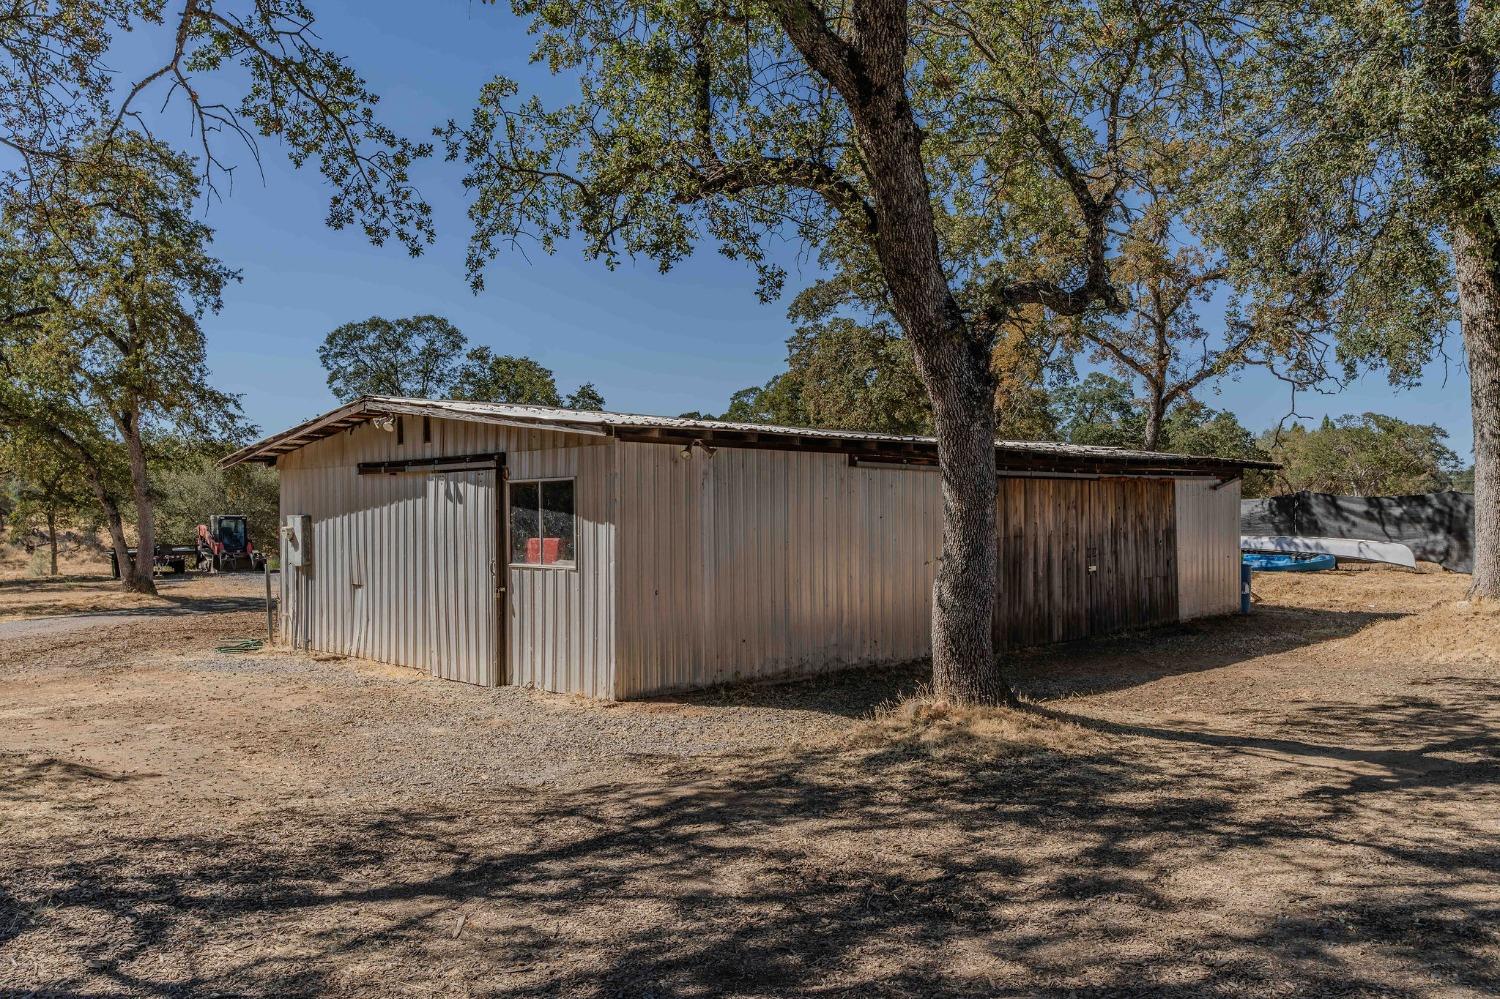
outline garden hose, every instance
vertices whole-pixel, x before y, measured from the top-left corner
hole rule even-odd
[[[215,651],[219,653],[248,653],[258,651],[265,645],[261,639],[235,639],[215,647]]]

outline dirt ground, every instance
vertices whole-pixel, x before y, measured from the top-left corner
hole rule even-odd
[[[76,532],[60,532],[58,559],[60,573],[72,576],[103,576],[109,573],[109,543],[106,536],[81,534]],[[28,551],[23,543],[19,543],[12,537],[8,540],[0,540],[0,580],[27,578],[36,579],[32,569],[33,557],[40,559],[42,567],[46,568],[47,546],[44,536],[38,533],[31,536],[32,549]]]
[[[826,996],[1489,996],[1500,982],[1500,612],[1463,603],[1464,576],[1343,570],[1310,576],[1258,576],[1255,614],[1014,657],[1010,669],[1034,707],[1024,712],[956,712],[908,699],[924,680],[921,667],[852,672],[813,682],[618,706],[512,689],[479,690],[369,663],[268,651],[242,656],[214,652],[224,640],[260,633],[257,578],[191,579],[150,604],[59,616],[54,590],[6,583],[0,628],[0,993],[57,995]]]

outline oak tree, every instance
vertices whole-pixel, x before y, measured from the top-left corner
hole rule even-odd
[[[1462,468],[1458,457],[1446,444],[1447,432],[1435,425],[1414,424],[1383,414],[1368,413],[1324,419],[1315,429],[1298,424],[1285,431],[1268,434],[1264,443],[1272,458],[1283,466],[1272,475],[1278,492],[1289,493],[1303,490],[1357,496],[1406,495],[1453,488]]]
[[[770,239],[785,235],[811,246],[852,304],[896,320],[931,403],[944,504],[943,555],[934,585],[933,672],[936,692],[955,701],[997,703],[1013,699],[995,657],[990,633],[996,587],[993,345],[998,331],[1026,307],[1067,315],[1121,304],[1108,272],[1111,231],[1132,175],[1150,155],[1150,136],[1170,119],[1194,119],[1204,111],[1216,28],[1190,22],[1179,8],[1047,3],[1020,8],[894,0],[639,3],[634,0],[511,0],[538,36],[536,58],[577,85],[577,100],[550,108],[502,76],[485,86],[470,120],[444,130],[448,156],[467,162],[475,231],[468,262],[477,288],[488,260],[525,238],[551,250],[570,238],[610,266],[626,255],[645,256],[670,269],[704,237],[756,268],[762,297],[777,295],[786,277],[767,252]]]
[[[435,398],[444,395],[452,384],[467,338],[447,319],[433,315],[421,315],[390,320],[377,316],[341,325],[328,333],[318,349],[318,358],[327,373],[327,385],[336,398],[346,402],[365,395]]]
[[[1444,2],[1410,4],[1379,0],[1269,0],[1246,7],[1253,16],[1254,55],[1238,69],[1246,78],[1228,120],[1246,136],[1234,152],[1249,162],[1235,176],[1248,178],[1232,200],[1242,208],[1224,216],[1224,231],[1244,243],[1245,251],[1292,282],[1313,274],[1333,275],[1322,280],[1342,360],[1385,364],[1398,385],[1420,379],[1422,365],[1441,352],[1450,324],[1458,318],[1469,375],[1474,436],[1475,552],[1472,594],[1500,599],[1500,107],[1494,98],[1500,82],[1500,30],[1491,4]]]
[[[133,134],[112,140],[108,150],[56,162],[48,168],[65,175],[52,184],[53,197],[45,207],[19,200],[4,207],[5,276],[22,287],[14,293],[36,303],[27,319],[0,327],[0,355],[15,379],[8,387],[10,417],[57,441],[61,450],[80,454],[88,447],[101,504],[121,557],[122,577],[130,588],[154,593],[152,553],[156,542],[149,454],[154,436],[170,429],[208,439],[233,440],[245,435],[237,399],[210,387],[201,319],[221,306],[223,287],[239,277],[208,251],[213,232],[195,216],[199,183],[194,163],[153,141]],[[128,469],[139,556],[127,567],[117,499],[107,495],[103,441],[115,441]]]

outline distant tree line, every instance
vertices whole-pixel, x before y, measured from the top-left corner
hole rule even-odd
[[[1077,378],[1070,352],[1056,349],[1064,342],[1052,331],[1002,342],[994,354],[997,423],[1004,438],[1279,461],[1284,467],[1275,473],[1251,472],[1245,478],[1245,496],[1309,490],[1352,495],[1385,495],[1472,488],[1473,473],[1445,443],[1448,433],[1437,425],[1414,424],[1373,412],[1327,419],[1314,429],[1298,424],[1257,434],[1244,426],[1233,413],[1203,404],[1191,391],[1209,380],[1195,375],[1145,378],[1130,365],[1119,365],[1117,375],[1097,370]],[[765,384],[736,391],[723,413],[691,412],[683,416],[755,423],[911,434],[932,433],[930,408],[902,336],[887,324],[838,319],[802,327],[788,341],[787,368]],[[1182,370],[1172,353],[1190,343],[1199,357],[1218,357],[1193,370],[1227,373],[1250,364],[1243,353],[1231,363],[1220,353],[1203,354],[1200,335],[1154,338],[1146,354],[1162,359],[1150,371]]]
[[[444,317],[421,315],[393,320],[377,317],[345,324],[329,332],[317,352],[326,373],[328,386],[337,399],[348,401],[364,395],[378,395],[510,403],[602,411],[605,400],[592,383],[586,382],[565,396],[559,392],[553,372],[529,357],[495,354],[489,346],[469,346],[466,336]]]

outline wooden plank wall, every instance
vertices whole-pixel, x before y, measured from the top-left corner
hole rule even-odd
[[[997,501],[997,537],[1000,572],[995,629],[996,646],[1013,648],[1079,639],[1175,621],[1178,617],[1174,485],[1170,480],[1133,479],[1001,478]]]

